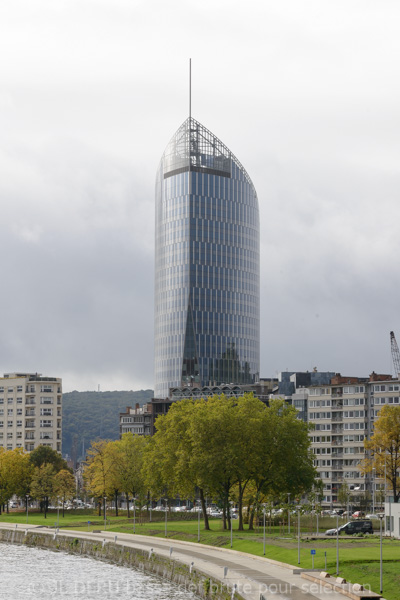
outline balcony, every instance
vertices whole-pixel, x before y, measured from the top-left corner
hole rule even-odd
[[[332,403],[332,408],[342,408],[343,406],[343,401],[341,400],[333,400]]]
[[[343,427],[337,426],[333,426],[332,430],[332,434],[336,434],[341,433],[339,434],[343,433]]]
[[[35,409],[27,409],[25,412],[25,416],[35,416]]]

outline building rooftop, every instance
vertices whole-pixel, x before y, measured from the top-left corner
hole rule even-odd
[[[215,135],[190,116],[179,128],[168,144],[161,159],[164,165],[164,178],[186,171],[196,171],[231,177],[232,164],[242,171],[247,182],[254,187],[248,174],[241,163],[225,145]]]

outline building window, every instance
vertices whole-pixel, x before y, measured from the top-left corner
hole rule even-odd
[[[346,394],[354,394],[355,392],[355,387],[353,386],[347,386],[343,388],[343,393]]]
[[[52,393],[53,391],[53,386],[48,384],[44,384],[46,385],[41,385],[40,390],[40,392],[45,393]]]
[[[51,397],[40,397],[40,403],[43,404],[53,404],[53,398]]]
[[[52,427],[53,425],[53,421],[51,420],[40,420],[40,427]]]
[[[8,421],[7,424],[8,427],[12,427],[13,425],[13,421]]]
[[[40,415],[43,416],[52,416],[53,412],[53,409],[51,408],[41,408],[40,411]]]

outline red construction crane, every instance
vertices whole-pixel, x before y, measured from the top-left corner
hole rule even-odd
[[[393,331],[390,332],[391,350],[393,363],[395,371],[395,376],[398,376],[400,373],[400,354],[398,345]]]

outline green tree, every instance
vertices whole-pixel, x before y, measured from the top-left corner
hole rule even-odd
[[[44,509],[44,516],[47,517],[49,499],[54,496],[54,492],[55,476],[57,472],[54,466],[48,462],[34,468],[31,484],[31,497],[40,501],[41,506],[41,510]]]
[[[310,426],[297,418],[297,412],[295,408],[286,404],[283,400],[272,400],[262,413],[258,423],[259,432],[257,436],[258,442],[252,455],[253,477],[256,486],[255,499],[255,506],[257,506],[261,495],[268,496],[275,496],[291,494],[292,499],[311,490],[316,481],[316,471],[313,465],[313,457],[310,449],[311,441],[309,436]]]
[[[384,478],[386,473],[386,478],[393,492],[394,502],[399,502],[400,494],[399,478],[400,464],[400,406],[385,405],[379,411],[377,420],[375,422],[373,434],[369,440],[364,440],[364,446],[370,452],[370,456],[363,461],[362,466],[363,473],[371,472],[373,468],[376,470],[376,476],[380,478]]]
[[[173,404],[167,414],[159,416],[156,421],[156,433],[149,440],[143,454],[143,465],[142,470],[146,487],[151,491],[153,497],[159,497],[163,495],[172,496],[179,494],[187,498],[193,498],[199,482],[197,476],[192,467],[191,461],[192,453],[192,443],[191,426],[193,418],[193,410],[196,403],[191,399],[184,399]]]
[[[106,502],[105,498],[110,496],[110,489],[113,489],[115,478],[115,453],[110,452],[109,441],[105,440],[92,442],[91,447],[88,451],[88,457],[85,464],[84,477],[88,488],[94,496],[103,502],[104,516],[106,509]],[[100,507],[99,512],[100,515]]]
[[[64,518],[64,512],[65,504],[66,500],[72,499],[74,497],[76,489],[76,483],[74,475],[69,471],[71,470],[61,469],[54,477],[54,483],[53,490],[55,497],[62,499],[62,515]]]
[[[132,433],[125,433],[121,439],[115,442],[110,443],[115,446],[117,453],[115,467],[115,475],[118,479],[118,488],[124,492],[128,508],[128,519],[129,517],[129,498],[139,498],[144,500],[147,489],[145,483],[143,469],[145,450],[149,442],[150,438],[146,436],[133,435]]]
[[[344,508],[346,508],[350,500],[351,494],[350,489],[346,481],[343,481],[343,482],[339,489],[338,494],[338,501],[340,505]]]
[[[29,454],[24,452],[23,448],[19,448],[5,451],[2,447],[0,450],[0,503],[7,503],[14,494],[19,497],[23,497],[26,502],[26,496],[29,492],[33,469],[29,459]]]
[[[9,501],[13,494],[12,489],[12,483],[10,479],[9,459],[9,455],[10,451],[6,451],[3,447],[0,447],[0,515],[1,513],[1,506],[4,505]]]
[[[35,467],[40,467],[44,465],[49,464],[53,466],[56,472],[60,471],[62,469],[68,469],[68,466],[66,462],[58,452],[48,446],[40,445],[35,448],[30,454],[30,460],[31,464]]]
[[[205,514],[205,507],[204,490],[207,490],[212,497],[220,498],[223,510],[223,527],[225,528],[230,525],[230,502],[234,499],[230,496],[234,486],[238,484],[238,473],[241,473],[238,462],[247,450],[244,445],[240,452],[240,445],[237,439],[238,431],[236,399],[228,398],[222,394],[214,396],[206,400],[195,400],[188,431],[191,443],[190,448],[190,472],[199,489],[200,500]]]

